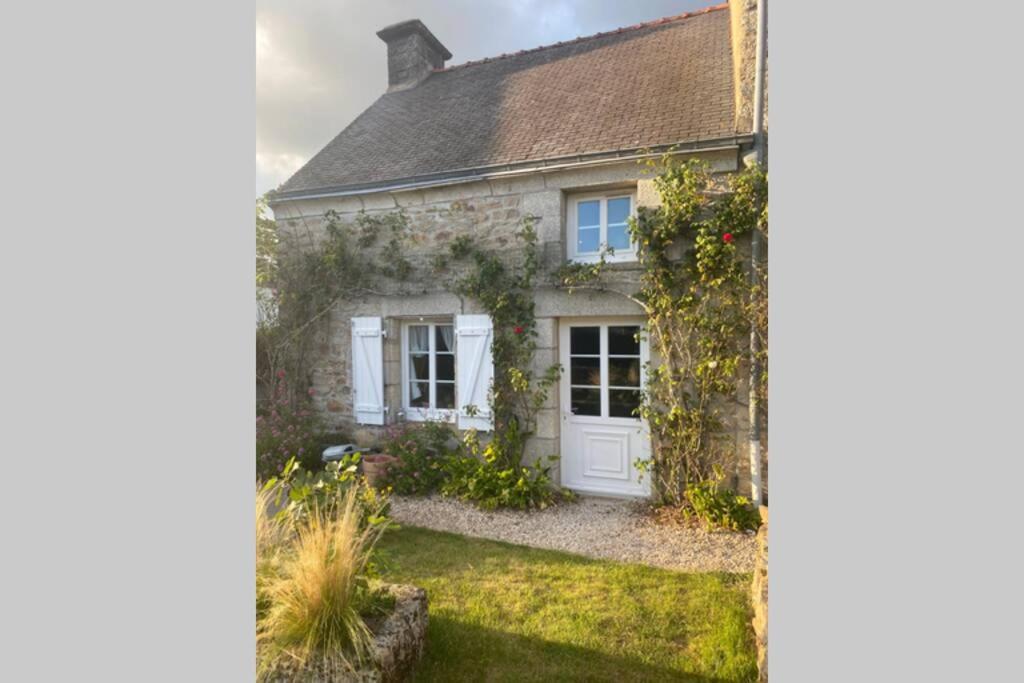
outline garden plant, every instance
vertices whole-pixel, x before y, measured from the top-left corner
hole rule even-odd
[[[279,477],[269,479],[258,492],[256,500],[257,578],[257,643],[258,673],[261,680],[289,679],[310,675],[329,677],[371,667],[371,646],[373,637],[366,620],[379,615],[391,607],[384,593],[371,582],[377,572],[373,557],[375,545],[387,526],[386,501],[355,474],[355,461],[331,464],[322,473],[306,473],[291,459]]]

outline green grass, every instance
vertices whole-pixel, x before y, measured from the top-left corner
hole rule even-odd
[[[379,545],[385,580],[422,586],[429,595],[429,625],[426,651],[417,671],[416,681],[716,681],[751,681],[757,677],[748,598],[750,574],[678,573],[643,566],[588,559],[578,556],[409,527],[387,532]]]

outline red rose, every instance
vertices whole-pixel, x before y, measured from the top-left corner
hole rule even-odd
[[[277,372],[277,377],[280,378],[284,378],[286,373],[285,372],[283,369]]]
[[[732,234],[727,232],[723,236],[723,241],[727,243],[732,243],[734,239],[733,235]]]
[[[523,331],[523,327],[521,326],[516,326],[514,329],[514,333],[518,335],[522,333]]]

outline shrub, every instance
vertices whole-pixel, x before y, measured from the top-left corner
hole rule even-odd
[[[444,478],[441,488],[441,494],[474,503],[483,509],[491,510],[501,507],[520,509],[536,508],[543,509],[560,500],[572,500],[575,494],[565,489],[557,490],[552,486],[550,475],[551,464],[559,458],[553,455],[537,461],[531,466],[502,467],[492,442],[481,450],[475,430],[469,430],[464,438],[468,454],[455,453],[446,458],[443,468]]]
[[[454,437],[453,431],[446,424],[437,422],[427,422],[420,425],[401,425],[390,429],[383,445],[384,452],[401,459],[387,469],[386,484],[391,486],[395,493],[403,495],[422,495],[430,493],[438,489],[445,477],[443,466],[445,459],[453,450],[450,445]]]
[[[453,456],[446,464],[447,478],[440,487],[443,495],[456,497],[474,503],[482,509],[491,510],[501,507],[520,509],[536,508],[543,509],[554,503],[558,494],[552,486],[549,475],[550,467],[537,462],[533,467],[519,466],[511,468],[504,468],[466,456]]]
[[[720,470],[715,470],[713,477],[705,480],[688,484],[684,492],[683,514],[702,523],[707,529],[722,528],[736,531],[756,529],[760,523],[760,517],[756,509],[751,506],[749,499],[721,486],[721,482],[724,477]]]
[[[328,676],[352,670],[369,662],[372,654],[372,636],[362,616],[374,597],[365,577],[373,549],[383,530],[383,525],[365,525],[361,523],[359,488],[353,485],[339,498],[322,506],[315,504],[296,528],[292,549],[280,557],[277,570],[264,576],[263,598],[266,602],[262,617],[257,621],[258,671],[261,679],[290,678],[295,672],[311,669]]]
[[[305,470],[294,457],[289,460],[278,475],[267,480],[262,489],[278,509],[274,516],[290,518],[292,524],[301,523],[317,509],[331,508],[350,491],[354,491],[359,504],[360,522],[362,526],[376,526],[385,524],[389,503],[387,493],[369,486],[364,478],[358,474],[359,453],[344,456],[341,460],[329,463],[317,471]]]
[[[278,472],[290,458],[294,458],[312,469],[320,463],[322,432],[320,422],[315,413],[308,404],[308,400],[301,401],[298,408],[291,403],[285,372],[279,370],[272,399],[264,414],[256,417],[256,442],[257,478],[266,478]]]

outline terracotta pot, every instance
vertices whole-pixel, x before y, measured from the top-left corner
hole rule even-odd
[[[366,477],[369,484],[374,487],[379,487],[383,482],[386,476],[387,470],[391,464],[399,462],[399,458],[383,453],[364,455],[362,461],[363,472]]]

